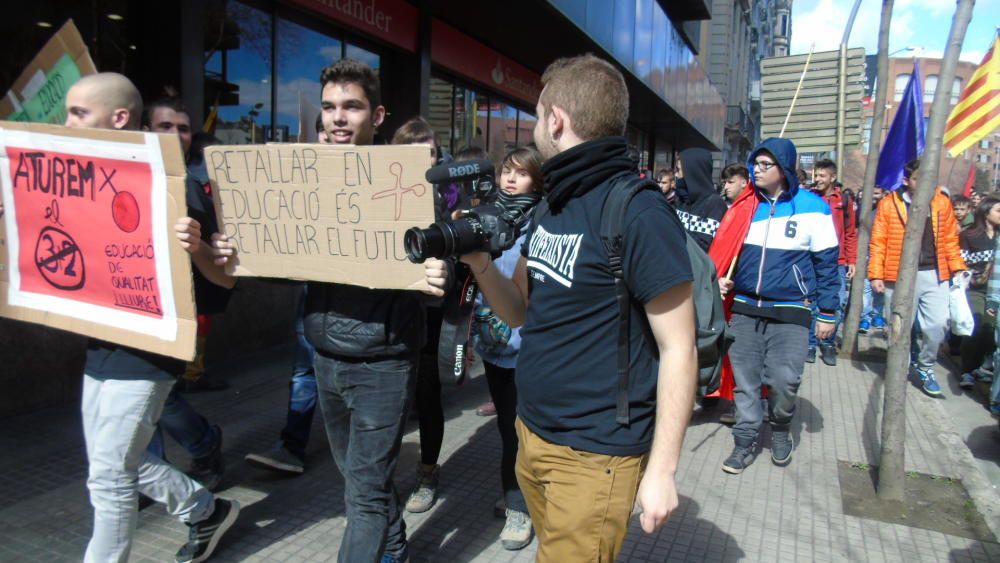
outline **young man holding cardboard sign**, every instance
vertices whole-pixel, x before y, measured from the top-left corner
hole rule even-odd
[[[398,458],[407,410],[412,396],[419,353],[426,339],[425,312],[422,296],[412,291],[375,289],[346,284],[309,282],[304,324],[307,340],[317,349],[314,359],[319,403],[335,462],[344,478],[347,525],[337,558],[341,563],[370,562],[396,563],[409,560],[401,508],[392,477]],[[332,144],[373,145],[375,129],[385,117],[385,109],[379,102],[379,81],[373,70],[363,63],[345,58],[321,71],[323,130]],[[443,280],[444,262],[431,259],[424,264],[428,279]],[[220,264],[235,254],[236,245],[228,240],[218,251]]]
[[[88,344],[81,406],[89,469],[88,486],[94,511],[94,529],[85,557],[86,562],[127,561],[137,518],[137,501],[139,492],[165,504],[168,511],[190,526],[189,542],[177,553],[177,562],[202,562],[211,555],[221,537],[235,521],[239,511],[238,503],[217,498],[198,483],[146,450],[175,379],[185,369],[183,361],[91,338]],[[143,103],[134,85],[124,76],[113,73],[101,73],[83,78],[70,89],[66,98],[67,127],[138,130]],[[189,183],[187,193],[189,217],[182,217],[173,228],[178,240],[204,278],[195,277],[196,300],[202,299],[199,283],[211,283],[231,289],[233,281],[214,261],[207,244],[202,244],[214,230],[215,220],[211,205],[198,197],[203,194],[200,187]]]

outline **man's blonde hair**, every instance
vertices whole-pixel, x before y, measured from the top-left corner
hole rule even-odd
[[[557,106],[568,114],[575,134],[583,140],[624,134],[628,118],[629,95],[623,76],[612,64],[591,54],[559,59],[548,66],[542,77],[544,88],[539,99],[545,114],[540,119],[551,115],[552,106]]]

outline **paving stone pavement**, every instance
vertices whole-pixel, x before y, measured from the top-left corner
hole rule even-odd
[[[634,521],[618,561],[1000,561],[1000,545],[844,515],[841,506],[836,460],[875,464],[878,450],[881,364],[841,360],[839,366],[807,365],[792,432],[797,446],[792,464],[784,469],[770,464],[766,429],[761,436],[764,448],[756,462],[740,476],[725,475],[719,467],[733,445],[728,428],[717,424],[718,411],[696,415],[688,432],[677,480],[682,502],[666,526],[654,535],[645,535]],[[228,472],[223,497],[238,499],[244,507],[239,520],[223,542],[213,561],[334,561],[344,528],[343,482],[331,459],[318,414],[309,448],[307,473],[295,478],[276,477],[244,465],[244,454],[273,446],[283,423],[291,350],[279,348],[223,369],[233,387],[228,391],[188,396],[197,409],[223,428]],[[0,561],[80,561],[90,533],[91,517],[85,486],[85,460],[79,416],[76,408],[61,408],[0,420]],[[476,417],[474,408],[489,397],[481,375],[460,388],[445,389],[446,428],[441,460],[441,498],[430,512],[406,516],[413,562],[532,562],[535,544],[519,552],[504,551],[496,540],[504,521],[493,516],[493,505],[500,495],[499,473],[500,443],[493,418]],[[949,438],[947,422],[930,399],[911,386],[908,397],[906,469],[976,482],[969,465],[955,461],[964,455]],[[186,536],[186,528],[155,506],[141,511],[132,561],[169,561]],[[396,480],[402,496],[414,486],[419,447],[414,417],[410,417]],[[975,498],[996,532],[1000,502],[988,482]],[[171,443],[168,455],[184,467],[188,459]]]

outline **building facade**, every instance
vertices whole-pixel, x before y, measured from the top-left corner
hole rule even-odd
[[[954,158],[943,149],[939,169],[938,183],[949,188],[955,194],[965,184],[971,165],[983,172],[979,175],[988,179],[988,186],[977,185],[977,189],[999,190],[1000,183],[1000,132],[994,132]],[[916,57],[895,57],[889,59],[889,77],[891,88],[887,96],[882,138],[883,142],[895,115],[916,61],[919,66],[922,85],[925,126],[929,123],[931,109],[941,67],[941,59]],[[976,63],[959,61],[956,67],[955,76],[950,88],[949,111],[957,104],[961,93],[978,67]],[[866,88],[865,109],[865,142],[862,153],[868,152],[876,84],[875,73],[869,73],[869,84]],[[870,56],[868,64],[873,67],[876,63],[874,56]]]
[[[760,61],[767,57],[787,55],[791,32],[791,0],[712,0],[712,18],[702,23],[698,56],[726,105],[725,134],[719,151],[714,154],[716,173],[727,164],[745,161],[750,151],[760,140]]]
[[[433,124],[442,147],[453,152],[467,146],[480,146],[496,159],[513,146],[530,142],[542,70],[557,57],[593,52],[615,63],[626,75],[631,97],[628,137],[651,169],[655,161],[670,166],[675,149],[691,146],[720,147],[727,110],[693,50],[687,24],[709,17],[708,0],[519,0],[469,3],[455,0],[185,0],[152,3],[136,0],[38,1],[4,23],[28,32],[30,37],[6,56],[2,77],[9,84],[52,32],[38,22],[56,26],[72,17],[89,45],[99,69],[125,72],[148,98],[160,95],[165,85],[176,86],[199,122],[215,110],[215,134],[225,143],[285,142],[308,139],[319,104],[319,71],[342,56],[363,60],[378,70],[383,83],[383,99],[389,115],[379,134],[385,140],[406,119],[421,113]]]
[[[481,2],[445,0],[37,0],[11,11],[0,23],[9,40],[0,54],[0,84],[6,91],[57,28],[72,17],[99,70],[120,72],[132,78],[146,99],[162,96],[169,85],[179,91],[191,113],[195,131],[206,124],[227,144],[310,141],[320,105],[320,70],[344,56],[362,60],[378,70],[387,117],[377,134],[384,143],[403,122],[416,115],[428,117],[443,148],[451,152],[477,145],[498,160],[511,147],[531,142],[542,71],[556,58],[592,52],[614,63],[624,74],[630,93],[627,137],[639,152],[643,167],[672,167],[678,149],[695,146],[716,150],[723,145],[726,106],[695,54],[692,28],[710,15],[709,0],[513,0]],[[0,375],[0,383],[7,392],[0,400],[0,415],[78,400],[84,338],[0,318],[0,363],[10,368]],[[295,288],[261,279],[243,279],[226,313],[216,320],[208,347],[209,362],[222,362],[287,341],[295,306]],[[46,352],[58,344],[63,353],[57,358]]]
[[[721,95],[726,106],[725,133],[720,151],[713,153],[714,168],[717,174],[728,163],[744,161],[756,140],[756,124],[750,117],[750,94],[751,68],[757,61],[751,43],[752,24],[749,0],[712,0],[712,18],[702,23],[699,46],[699,58],[709,73],[710,79]]]

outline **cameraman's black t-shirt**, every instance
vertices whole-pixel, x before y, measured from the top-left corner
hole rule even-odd
[[[569,201],[559,214],[548,213],[529,232],[521,253],[526,257],[530,296],[516,375],[519,418],[534,432],[550,442],[604,455],[637,455],[650,450],[653,431],[658,364],[646,346],[643,334],[644,313],[632,308],[630,335],[631,367],[629,427],[616,423],[618,309],[613,282],[599,233],[601,212],[609,187],[605,184]],[[624,276],[631,295],[642,305],[678,284],[692,279],[683,226],[660,194],[648,190],[638,193],[629,205],[625,227]]]

